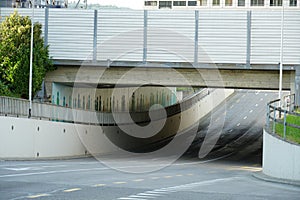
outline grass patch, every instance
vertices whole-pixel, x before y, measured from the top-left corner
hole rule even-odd
[[[292,142],[294,142],[300,144],[300,129],[288,126],[286,128],[286,139]],[[300,117],[298,116],[291,115],[287,115],[287,123],[295,125],[300,126]],[[279,136],[283,137],[284,133],[284,125],[276,122],[275,131]]]

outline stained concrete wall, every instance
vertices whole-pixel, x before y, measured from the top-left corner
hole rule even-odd
[[[118,150],[120,148],[113,144],[110,139],[112,138],[116,138],[120,140],[119,130],[117,126],[112,126],[104,127],[92,125],[74,124],[59,122],[38,120],[32,119],[0,116],[0,125],[1,129],[0,134],[0,159],[24,159],[53,158],[77,157],[86,155],[88,152],[94,154],[107,154]],[[174,126],[175,119],[179,119],[180,126],[177,131],[186,131],[191,125],[195,125],[199,119],[203,117],[214,108],[224,101],[229,96],[235,91],[229,90],[218,89],[208,95],[189,109],[173,117],[169,120],[170,122],[167,126],[167,132],[163,135],[168,138],[171,134],[175,134],[171,130]]]
[[[263,173],[270,176],[282,179],[288,179],[293,180],[300,181],[300,145],[292,144],[283,140],[275,135],[271,134],[264,130],[263,139]]]
[[[176,95],[176,87],[136,87],[116,88],[105,88],[77,87],[71,87],[63,84],[53,83],[52,90],[52,103],[56,105],[64,106],[74,108],[78,108],[86,110],[109,111],[126,111],[130,110],[137,111],[144,111],[149,109],[152,105],[157,104],[163,105],[164,107],[172,105],[178,102]]]

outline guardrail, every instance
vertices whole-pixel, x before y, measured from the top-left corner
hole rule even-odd
[[[108,126],[117,124],[116,122],[124,124],[132,123],[132,119],[136,123],[143,123],[151,121],[148,111],[134,112],[130,112],[131,119],[128,119],[128,113],[123,112],[113,111],[113,113],[107,112],[98,112],[91,110],[85,110],[70,108],[46,103],[32,102],[31,117],[32,118],[43,120],[58,121],[63,122],[83,124],[87,124],[104,125]],[[29,101],[27,100],[8,97],[0,97],[0,115],[20,117],[29,117]],[[197,102],[209,94],[209,89],[202,89],[202,90],[178,103],[167,107],[165,109],[168,117],[172,116],[186,110],[190,108]],[[161,115],[162,108],[154,111],[153,110],[155,118],[151,120],[158,120],[164,115]]]
[[[35,118],[43,120],[47,120],[58,121],[73,123],[96,124],[100,122],[104,124],[113,124],[114,122],[113,118],[112,113],[101,113],[64,107],[45,103],[32,102],[32,107],[31,118]],[[29,101],[21,99],[6,97],[0,97],[0,115],[22,117],[29,117]]]
[[[293,123],[288,120],[288,116],[300,117],[300,114],[295,112],[295,94],[292,95],[284,96],[283,100],[277,99],[272,101],[267,104],[267,113],[266,128],[274,134],[276,133],[280,135],[282,134],[283,139],[286,140],[289,133],[288,129],[290,129],[287,127],[298,129],[300,134],[300,124]],[[283,129],[282,131],[282,127],[283,125]]]

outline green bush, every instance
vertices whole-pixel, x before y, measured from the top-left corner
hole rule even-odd
[[[0,26],[0,81],[2,85],[3,94],[11,94],[14,96],[20,96],[26,98],[29,96],[29,80],[30,58],[30,50],[31,28],[31,21],[29,17],[20,16],[16,10],[15,12],[4,20]],[[40,23],[34,23],[34,37],[33,60],[33,72],[32,93],[35,94],[41,87],[42,82],[46,72],[53,69],[49,55],[48,46],[44,47],[44,42],[41,36],[42,32]]]

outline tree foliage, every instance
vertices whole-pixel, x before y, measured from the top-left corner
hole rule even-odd
[[[31,19],[27,16],[20,16],[16,10],[13,14],[8,17],[1,23],[0,28],[0,95],[15,94],[12,96],[18,96],[28,98],[29,88],[30,53],[31,25]],[[44,42],[42,36],[41,23],[35,23],[34,26],[33,60],[32,91],[34,95],[39,90],[40,90],[43,79],[47,71],[49,71],[53,69],[49,56],[48,46],[44,47]]]

